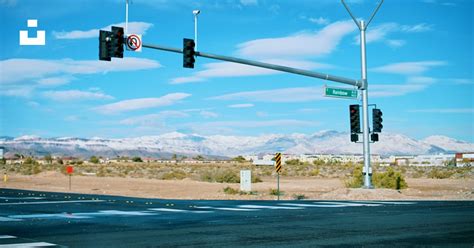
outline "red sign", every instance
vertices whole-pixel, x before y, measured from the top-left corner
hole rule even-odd
[[[66,167],[66,170],[68,174],[72,174],[73,172],[73,166],[70,166],[70,165]]]

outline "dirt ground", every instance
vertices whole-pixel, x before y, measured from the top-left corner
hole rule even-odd
[[[115,195],[139,197],[173,199],[234,199],[267,200],[276,199],[275,195],[270,195],[270,189],[277,189],[276,179],[271,177],[263,178],[263,182],[252,184],[252,194],[224,194],[224,188],[229,187],[238,190],[241,185],[229,183],[212,183],[196,181],[190,179],[178,180],[166,180],[112,177],[78,176],[72,176],[72,189],[69,191],[69,177],[57,172],[45,172],[34,176],[10,175],[7,182],[1,181],[0,188],[7,188],[62,192]],[[319,200],[474,200],[474,179],[406,179],[409,187],[400,191],[388,189],[347,189],[341,179],[323,179],[307,178],[280,178],[280,188],[283,193],[282,199],[292,200],[299,196],[301,198]]]

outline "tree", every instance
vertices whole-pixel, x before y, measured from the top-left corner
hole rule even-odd
[[[143,162],[143,160],[139,157],[133,157],[132,160],[134,162]]]
[[[63,160],[60,158],[58,158],[57,161],[57,163],[62,165],[63,164],[64,164]]]
[[[172,155],[172,160],[176,160],[175,161],[177,160],[177,155],[175,154]]]
[[[195,160],[202,161],[206,158],[202,157],[204,156],[198,155],[192,159],[194,159]]]
[[[236,157],[231,160],[241,163],[245,162],[246,160],[244,157],[239,155],[239,156]]]
[[[35,162],[35,160],[33,158],[29,157],[27,157],[24,162],[24,164],[34,164]]]
[[[44,160],[49,164],[51,164],[53,160],[53,159],[50,154],[48,154],[44,156]]]
[[[96,164],[98,164],[100,162],[99,158],[98,158],[95,156],[91,156],[89,160],[89,162]]]

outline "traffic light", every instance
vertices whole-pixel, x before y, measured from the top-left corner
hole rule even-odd
[[[112,32],[108,31],[100,30],[99,37],[99,60],[111,61],[111,57],[109,51],[110,41],[112,34]]]
[[[124,30],[122,27],[118,27],[112,26],[112,50],[111,57],[123,58],[124,46]]]
[[[358,133],[360,133],[360,105],[351,105],[349,106],[350,114],[350,124],[351,134]],[[352,141],[352,138],[351,139]]]
[[[123,58],[124,44],[124,29],[121,27],[112,27],[112,31],[108,31],[100,30],[99,37],[99,60],[111,61],[111,57]]]
[[[352,133],[351,136],[351,142],[357,142],[358,140],[358,134],[356,133]]]
[[[375,142],[379,141],[379,135],[376,133],[372,133],[371,136],[371,141]]]
[[[379,133],[381,132],[383,127],[382,122],[383,121],[382,116],[383,115],[381,110],[379,109],[374,108],[372,111],[373,132],[375,133]]]
[[[195,53],[195,44],[194,40],[185,38],[184,40],[183,38],[183,67],[188,68],[194,68],[195,58],[194,59]]]

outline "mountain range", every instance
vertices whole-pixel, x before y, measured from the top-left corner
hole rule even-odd
[[[4,147],[7,156],[19,153],[26,155],[41,156],[48,154],[59,156],[73,156],[87,158],[93,155],[106,157],[129,156],[135,156],[161,158],[169,158],[174,154],[190,156],[201,155],[212,157],[233,157],[239,155],[251,155],[281,152],[288,154],[362,154],[362,144],[350,142],[349,133],[330,131],[322,131],[312,134],[272,134],[256,136],[236,136],[214,135],[206,136],[194,134],[188,134],[173,132],[160,135],[118,139],[65,137],[53,138],[43,138],[36,136],[6,137],[0,137],[0,146]],[[371,153],[382,155],[413,155],[447,153],[464,152],[474,152],[474,144],[438,135],[428,137],[422,140],[416,140],[400,134],[381,133],[378,142],[371,144]]]

